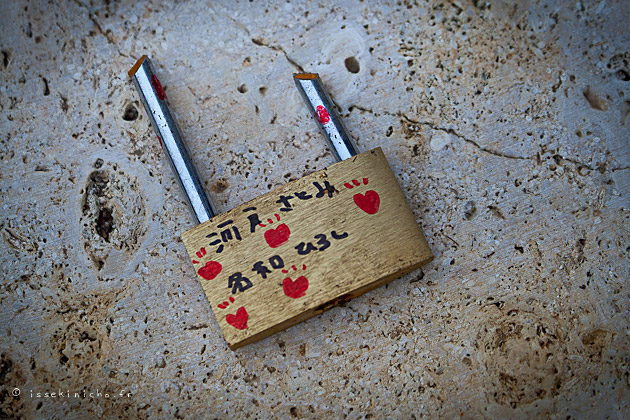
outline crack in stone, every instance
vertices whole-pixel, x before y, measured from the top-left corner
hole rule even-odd
[[[444,131],[461,139],[465,141],[465,142],[474,146],[481,151],[494,156],[510,159],[517,160],[531,160],[531,157],[518,156],[486,148],[480,145],[475,141],[464,136],[458,133],[458,132],[451,128],[438,127],[438,126],[431,122],[425,121],[416,121],[411,119],[405,115],[401,113],[397,113],[397,116],[404,119],[408,122],[412,124],[422,125],[426,125],[434,130],[439,130]]]
[[[85,9],[88,13],[88,17],[90,20],[96,27],[99,33],[105,37],[108,43],[116,47],[117,52],[124,57],[128,57],[128,55],[122,53],[116,45],[117,45],[111,34],[103,29],[99,22],[94,15],[89,9],[86,5],[82,4],[79,0],[74,0],[74,3],[80,7]]]
[[[437,125],[428,121],[419,121],[413,120],[401,112],[393,113],[385,111],[379,111],[383,114],[405,119],[408,123],[419,125],[424,125],[436,130],[444,131],[461,139],[468,143],[473,145],[480,150],[484,152],[495,156],[509,159],[524,160],[531,160],[531,157],[526,157],[513,155],[497,151],[480,146],[477,142],[460,134],[451,128],[438,127]],[[375,115],[374,111],[371,109],[352,104],[349,108],[350,113],[355,109]]]
[[[282,47],[265,43],[264,41],[259,38],[251,38],[251,40],[255,45],[262,46],[272,49],[272,50],[282,52],[288,62],[295,68],[300,72],[305,72],[302,66],[299,65],[296,61],[292,59]]]
[[[80,7],[85,9],[88,13],[88,17],[96,27],[99,33],[104,36],[110,44],[115,45],[115,43],[111,35],[104,31],[100,24],[94,15],[90,11],[88,7],[83,4],[78,0],[74,0],[74,3],[78,5]]]
[[[195,97],[197,101],[202,103],[203,104],[204,104],[209,101],[212,97],[211,95],[199,96],[188,84],[184,85],[187,87],[191,94]]]
[[[497,151],[480,146],[477,142],[460,134],[451,128],[440,127],[429,121],[417,121],[410,118],[401,112],[393,113],[385,111],[378,111],[381,113],[387,115],[405,119],[409,123],[419,125],[424,125],[436,130],[444,131],[459,138],[472,145],[484,152],[495,156],[509,159],[522,160],[531,160],[531,157],[526,157],[513,155],[506,153]],[[353,104],[348,108],[351,113],[355,109],[375,115],[374,111],[372,109],[366,108]]]
[[[412,124],[428,126],[434,130],[439,130],[444,131],[465,141],[465,142],[474,146],[481,151],[494,156],[516,160],[531,160],[531,157],[518,156],[486,148],[480,145],[475,141],[460,134],[451,128],[438,127],[437,125],[428,121],[417,121],[410,118],[401,112],[393,113],[385,111],[378,111],[381,113],[387,115],[405,119],[408,122]],[[350,113],[355,109],[365,112],[368,112],[374,115],[375,114],[373,110],[352,104],[349,108]]]
[[[475,146],[480,150],[495,156],[513,159],[524,160],[528,160],[531,158],[510,155],[481,147],[478,143],[459,134],[454,129],[439,127],[433,123],[426,121],[419,121],[411,119],[401,112],[393,113],[385,111],[379,111],[383,114],[404,119],[409,123],[417,125],[424,125],[436,130],[444,131],[457,137],[465,141],[466,142]],[[353,104],[347,109],[351,112],[355,109],[365,112],[371,113],[372,115],[376,115],[372,109]]]
[[[572,158],[568,158],[557,154],[551,157],[555,160],[558,165],[562,166],[562,161],[565,161],[570,162],[579,167],[583,167],[591,171],[597,170],[596,169],[589,165]]]
[[[285,50],[280,46],[269,44],[265,42],[261,38],[253,37],[250,30],[246,26],[230,16],[222,13],[215,10],[216,13],[224,17],[229,19],[237,26],[243,30],[254,44],[258,46],[262,46],[278,52],[282,52],[288,62],[295,68],[300,72],[305,72],[302,66],[299,65],[295,60],[291,58]]]
[[[558,165],[563,166],[562,163],[564,161],[572,163],[577,166],[578,170],[581,168],[585,168],[592,172],[597,171],[602,174],[609,172],[613,172],[630,169],[630,166],[622,166],[609,169],[606,169],[607,162],[602,163],[604,164],[596,164],[595,167],[572,158],[563,157],[563,156],[557,154],[552,157]]]
[[[412,124],[428,126],[434,130],[441,130],[453,135],[474,146],[481,151],[494,156],[510,159],[519,160],[531,160],[533,157],[521,156],[517,156],[483,147],[473,140],[466,137],[460,134],[452,128],[448,128],[440,127],[428,121],[417,121],[410,118],[401,112],[393,113],[382,110],[378,113],[390,116],[401,118]],[[585,168],[591,171],[599,170],[599,168],[593,168],[592,166],[572,158],[569,158],[558,155],[554,155],[553,157],[560,166],[562,164],[557,160],[570,162],[579,167]],[[348,111],[351,112],[356,109],[363,112],[367,112],[373,115],[376,115],[372,109],[367,108],[354,104],[353,104],[348,107]],[[630,166],[626,166],[609,169],[613,172],[630,169]]]
[[[351,112],[355,109],[357,109],[363,112],[367,112],[373,114],[371,115],[375,115],[373,110],[366,108],[363,107],[359,105],[353,104],[348,108],[349,112]],[[387,112],[383,112],[388,115],[392,115],[393,114],[388,114]]]

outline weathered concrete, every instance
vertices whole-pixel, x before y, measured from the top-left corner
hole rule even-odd
[[[630,161],[630,67],[630,3],[621,1],[420,2],[290,2],[209,4],[205,2],[90,5],[78,0],[53,6],[43,1],[0,3],[0,227],[1,313],[0,408],[3,415],[34,418],[138,417],[303,418],[536,417],[613,418],[630,417],[629,259]],[[222,211],[334,162],[292,83],[291,74],[300,68],[321,73],[362,151],[381,144],[437,259],[419,271],[277,335],[233,353],[226,347],[178,235],[193,223],[126,73],[142,52],[153,59],[201,173]],[[36,392],[110,392],[110,398],[37,398]]]

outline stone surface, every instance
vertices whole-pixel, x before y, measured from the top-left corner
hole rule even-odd
[[[77,0],[54,5],[41,1],[0,3],[0,48],[0,273],[0,408],[2,416],[34,418],[146,417],[181,418],[350,418],[489,417],[620,418],[630,416],[629,287],[630,135],[629,3],[624,1],[412,2],[185,2],[93,3]],[[381,145],[437,258],[430,265],[316,318],[233,353],[225,344],[178,235],[193,224],[126,72],[143,52],[152,58],[209,192],[222,212],[334,161],[293,85],[291,75],[299,69],[320,72],[362,151]],[[44,398],[44,393],[62,390],[65,396]],[[102,393],[74,399],[74,392]]]

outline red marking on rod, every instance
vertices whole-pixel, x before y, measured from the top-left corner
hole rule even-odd
[[[323,125],[327,124],[330,120],[330,115],[329,113],[324,106],[320,105],[316,107],[317,114],[316,117],[319,123]]]
[[[165,93],[161,84],[157,76],[153,75],[151,77],[151,83],[153,87],[156,92],[156,94],[160,100],[164,100],[166,97]]]
[[[229,300],[232,304],[235,300],[234,297],[230,296],[229,299]]]
[[[354,188],[352,184],[351,186],[351,184],[347,182],[343,185],[347,188],[350,189]]]
[[[359,186],[360,184],[360,182],[359,181],[355,179],[356,180],[352,180],[352,182],[355,186]]]
[[[161,146],[162,148],[163,146],[163,145],[161,137],[158,135],[157,138]]]

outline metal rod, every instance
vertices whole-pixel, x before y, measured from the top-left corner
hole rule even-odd
[[[318,123],[322,132],[326,138],[335,156],[338,161],[344,160],[356,155],[358,153],[356,145],[348,133],[337,111],[335,106],[324,87],[318,74],[314,73],[301,73],[299,74],[294,74],[294,80],[298,89]]]
[[[197,222],[202,223],[217,215],[216,209],[205,193],[198,174],[194,166],[177,124],[168,107],[165,93],[159,80],[155,74],[149,58],[144,54],[136,63],[128,73],[139,93],[142,102],[178,182],[185,194],[187,203]]]

